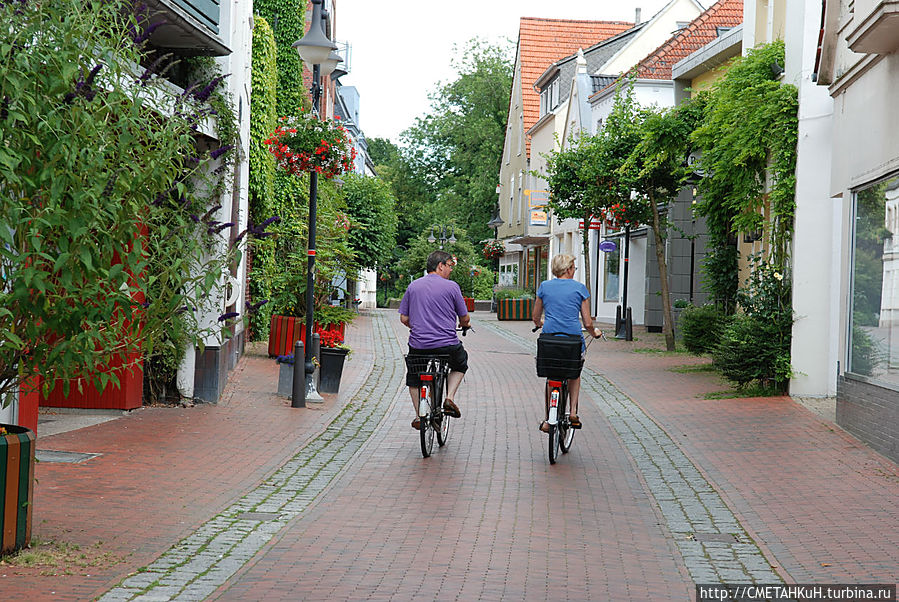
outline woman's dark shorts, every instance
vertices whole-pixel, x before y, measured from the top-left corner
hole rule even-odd
[[[409,355],[445,355],[449,356],[449,364],[450,370],[465,373],[468,368],[467,360],[468,356],[467,352],[464,348],[462,342],[454,345],[431,349],[416,349],[409,347]],[[407,372],[406,379],[407,386],[416,387],[420,385],[418,374]]]

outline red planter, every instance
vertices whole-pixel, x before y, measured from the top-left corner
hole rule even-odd
[[[114,409],[129,410],[141,407],[143,390],[143,374],[141,354],[139,351],[128,354],[124,361],[116,360],[107,372],[115,373],[121,386],[117,387],[110,382],[102,392],[96,389],[90,379],[80,379],[70,384],[69,396],[64,396],[62,381],[57,381],[53,389],[46,395],[41,395],[40,406],[93,409]]]
[[[272,315],[268,343],[268,356],[274,357],[292,354],[296,341],[301,341],[305,344],[305,325],[302,318],[292,316]],[[315,331],[334,331],[339,333],[342,338],[345,334],[345,323],[332,324],[323,329],[315,322],[313,326]]]
[[[474,298],[470,297],[463,297],[467,310],[467,311],[471,312],[474,311],[475,307],[474,302]]]

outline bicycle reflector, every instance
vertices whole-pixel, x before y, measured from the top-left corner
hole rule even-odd
[[[427,382],[433,381],[433,375],[431,374],[423,374],[419,375],[421,381],[429,381]]]
[[[561,381],[549,380],[548,383],[551,388],[558,388],[562,385]]]

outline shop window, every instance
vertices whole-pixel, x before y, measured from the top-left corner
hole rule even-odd
[[[614,251],[601,253],[604,257],[604,276],[603,281],[604,285],[603,296],[603,301],[608,302],[619,302],[619,280],[620,258],[620,251],[616,248]]]
[[[894,386],[899,386],[899,177],[892,177],[856,191],[853,196],[854,226],[852,237],[851,287],[852,301],[849,324],[848,372],[872,378]]]

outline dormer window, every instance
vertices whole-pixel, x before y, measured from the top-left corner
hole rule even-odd
[[[540,115],[541,117],[552,111],[560,105],[560,84],[558,77],[540,91]]]
[[[727,32],[733,29],[733,27],[723,27],[720,26],[716,27],[716,37],[720,37]]]

